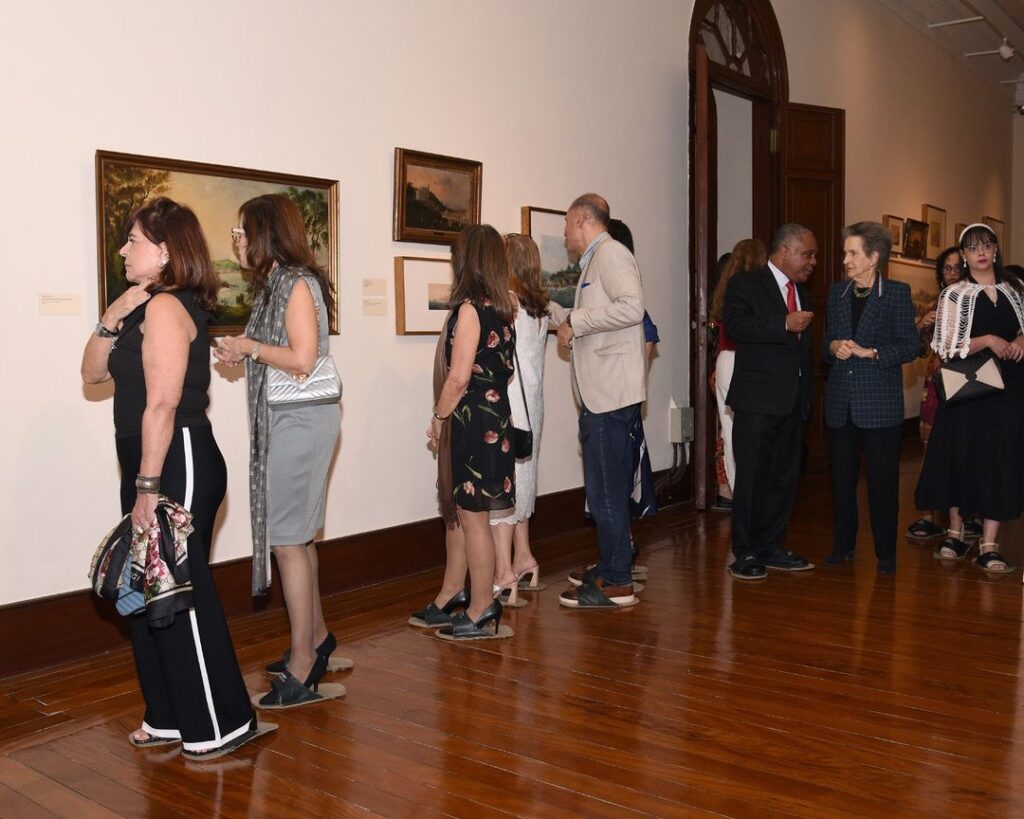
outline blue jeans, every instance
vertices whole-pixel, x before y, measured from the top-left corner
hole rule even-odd
[[[597,528],[599,556],[596,572],[606,585],[624,586],[632,584],[632,550],[630,536],[630,515],[629,500],[633,485],[633,452],[630,431],[639,418],[640,403],[604,413],[593,413],[583,407],[579,419],[579,430],[583,456],[585,490],[588,506]]]

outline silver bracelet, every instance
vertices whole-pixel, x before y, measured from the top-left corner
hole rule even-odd
[[[160,488],[160,476],[145,476],[138,474],[135,480],[135,486],[138,493],[143,494],[159,494]]]

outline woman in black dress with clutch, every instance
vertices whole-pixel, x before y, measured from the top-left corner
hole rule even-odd
[[[1003,269],[996,234],[985,224],[972,224],[962,232],[959,243],[967,274],[964,280],[945,289],[940,297],[932,346],[943,361],[979,355],[997,359],[1005,388],[984,396],[962,401],[939,404],[915,497],[918,509],[949,509],[950,528],[935,555],[944,559],[963,559],[971,548],[964,542],[961,509],[976,511],[983,517],[983,532],[975,564],[988,571],[1001,574],[1012,570],[998,550],[997,538],[1000,522],[1017,519],[1024,510],[1024,428],[1020,422],[1024,401],[1024,282]]]
[[[114,380],[114,420],[117,454],[121,469],[121,514],[129,514],[138,535],[153,526],[158,499],[161,494],[189,509],[194,530],[188,538],[188,567],[195,602],[164,627],[151,627],[145,613],[134,613],[129,620],[135,663],[146,708],[141,727],[128,736],[136,748],[181,742],[183,757],[202,762],[229,752],[274,726],[258,724],[238,665],[225,618],[208,566],[214,521],[226,490],[226,467],[206,414],[210,376],[209,322],[220,284],[212,265],[206,241],[193,211],[161,196],[143,206],[129,217],[127,240],[119,252],[125,260],[126,277],[132,285],[107,308],[83,352],[82,376],[86,384]]]

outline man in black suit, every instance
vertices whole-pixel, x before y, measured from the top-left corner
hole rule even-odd
[[[725,402],[734,410],[733,443],[736,466],[732,513],[732,548],[735,560],[728,569],[736,579],[755,580],[766,578],[768,568],[789,571],[813,569],[813,564],[782,547],[798,488],[804,420],[809,417],[811,393],[811,324],[810,297],[804,285],[816,266],[817,246],[813,232],[798,224],[785,224],[775,232],[770,245],[768,264],[761,268],[736,274],[728,283],[724,308],[725,332],[737,344],[734,375]]]

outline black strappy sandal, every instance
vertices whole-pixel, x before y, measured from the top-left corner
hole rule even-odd
[[[413,612],[407,622],[411,625],[420,628],[436,628],[452,624],[452,612],[459,609],[465,610],[470,605],[470,599],[466,590],[462,589],[454,595],[440,608],[432,601],[422,609]]]
[[[944,534],[944,530],[932,521],[922,517],[910,525],[907,530],[906,536],[912,539],[919,540],[929,540]]]
[[[988,572],[996,574],[1005,574],[1013,572],[1013,568],[1005,558],[1000,553],[996,547],[990,551],[980,553],[973,561],[979,567]],[[988,546],[998,547],[998,543],[983,543],[979,545],[979,549]],[[1002,563],[1004,568],[995,568],[990,565],[993,563]]]
[[[439,638],[450,641],[504,639],[512,637],[514,633],[511,628],[500,624],[503,608],[500,600],[494,600],[475,622],[463,611],[453,617],[450,624],[436,632]],[[494,622],[494,630],[487,629],[486,627],[490,622]]]
[[[963,536],[963,531],[947,530],[947,536],[939,545],[937,549],[934,553],[934,557],[947,560],[959,560],[965,558],[970,551],[971,546],[959,538]],[[954,554],[947,554],[943,553],[943,548],[948,550]]]

